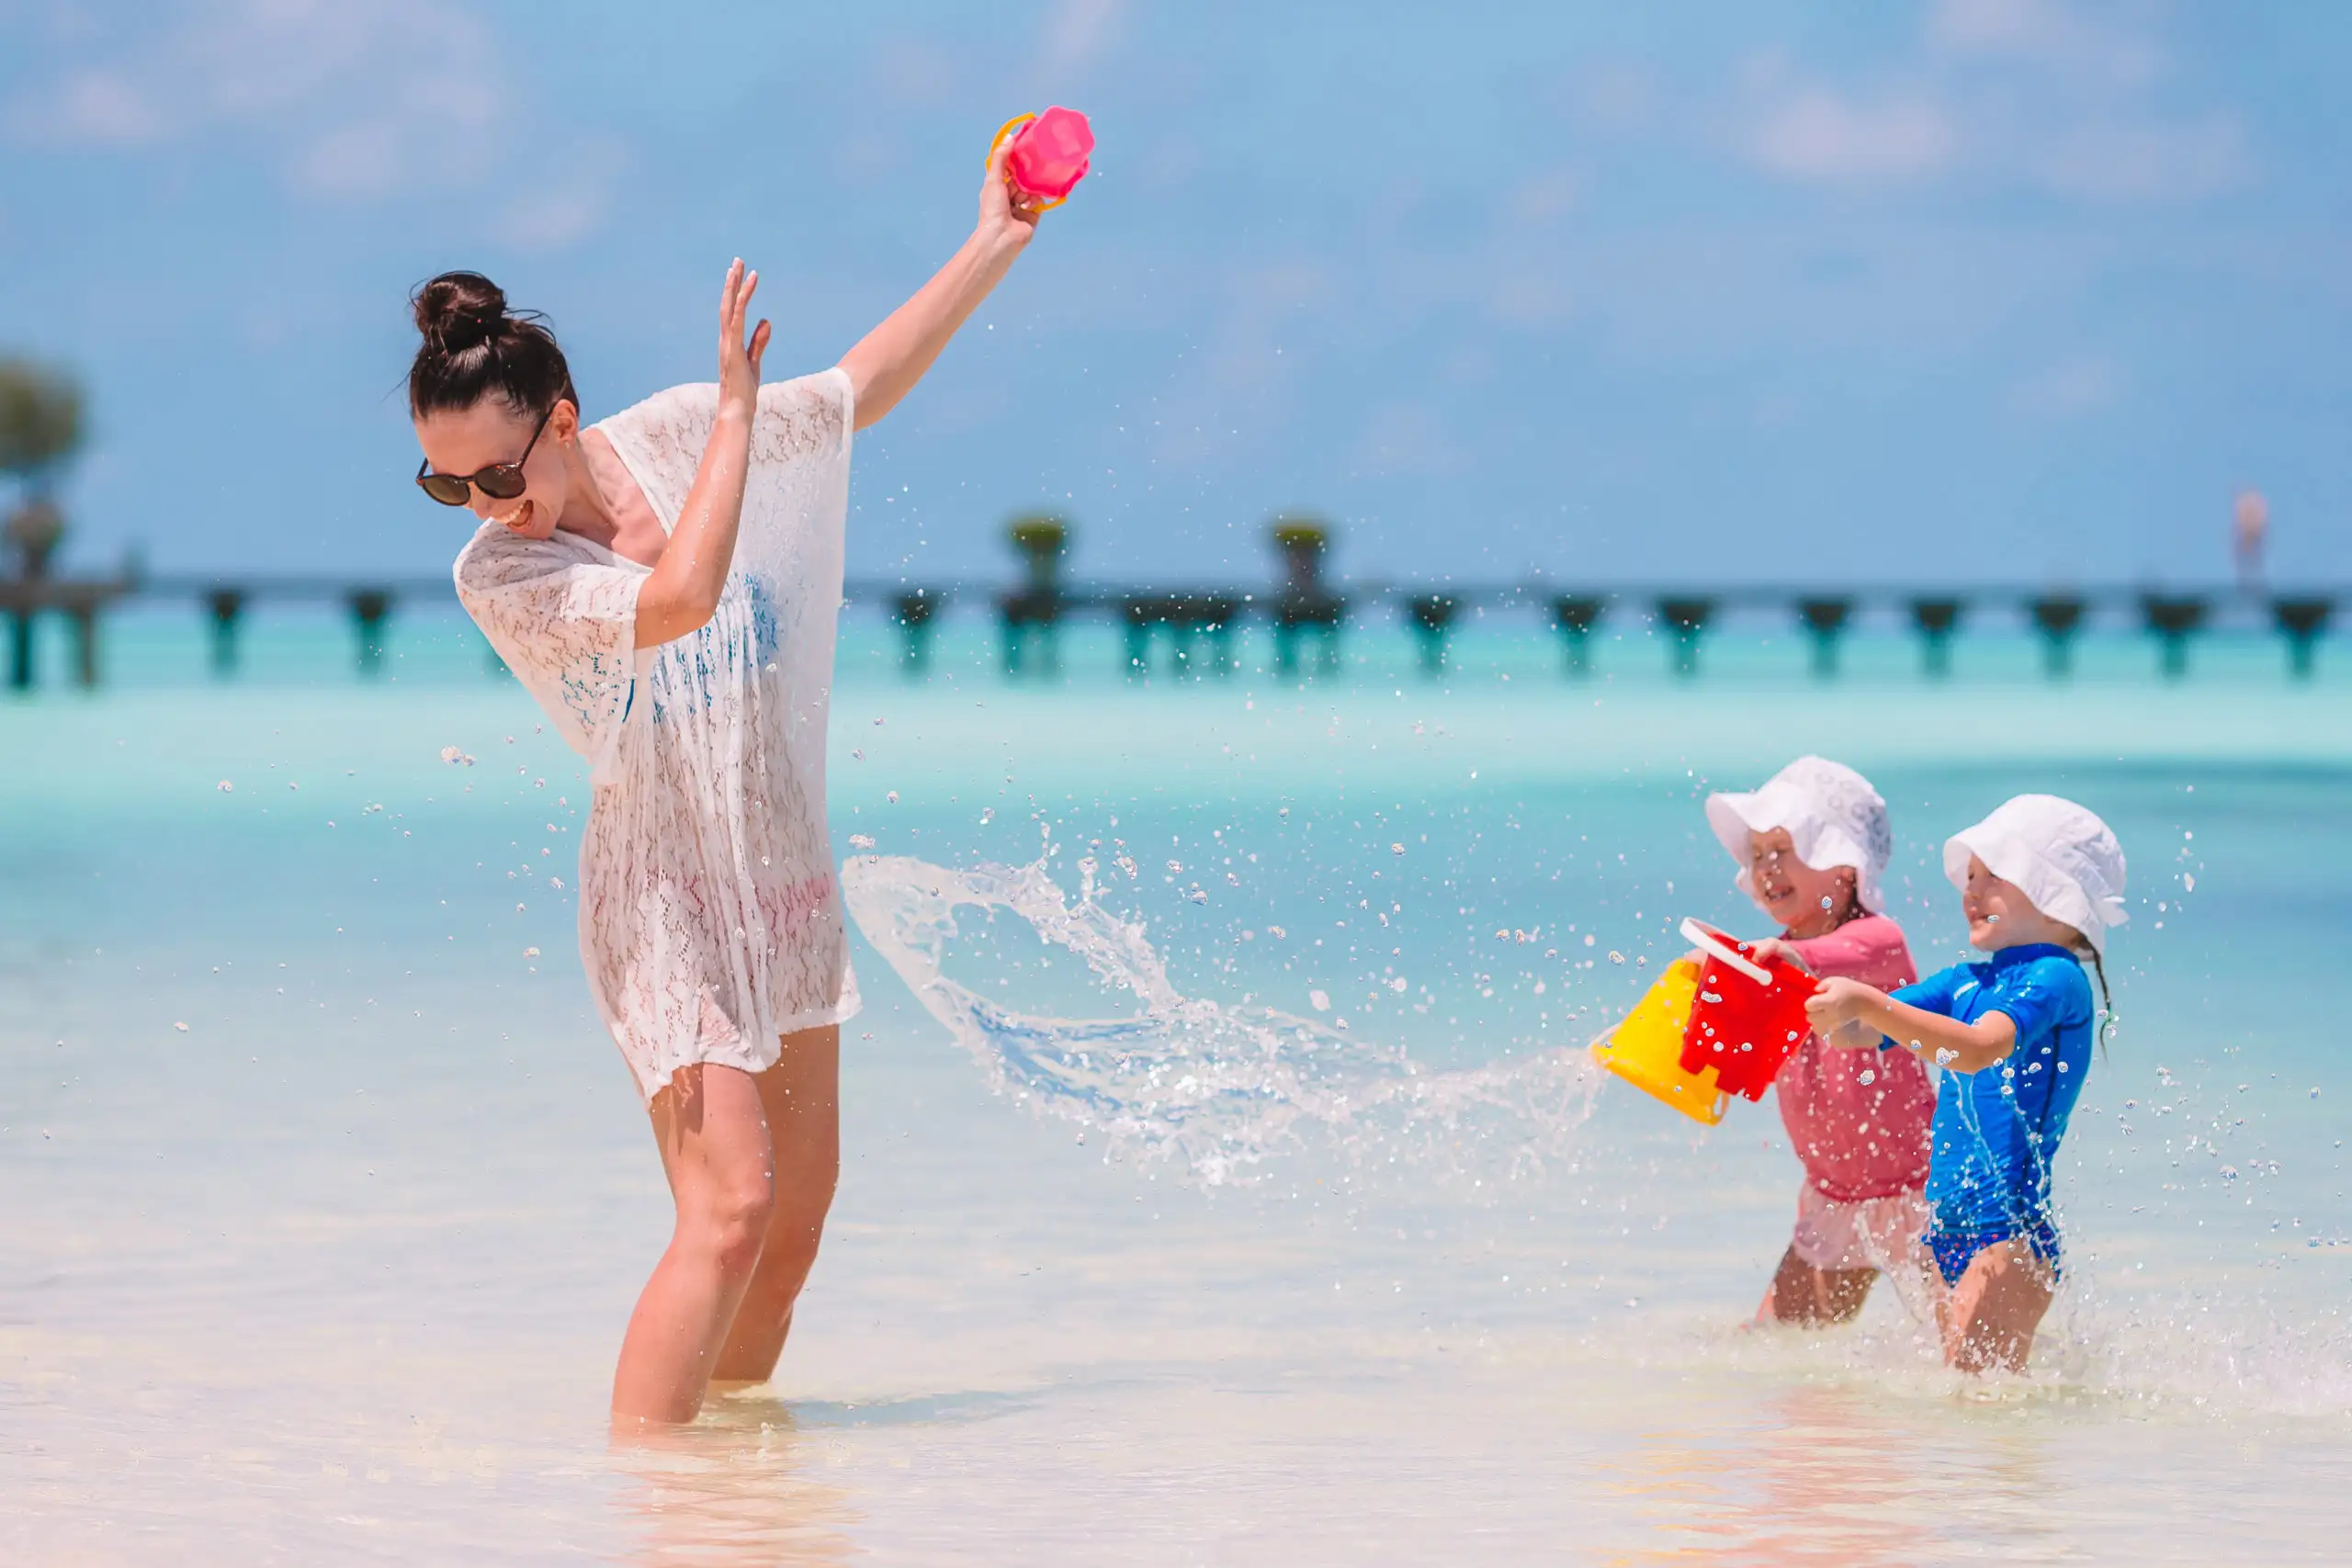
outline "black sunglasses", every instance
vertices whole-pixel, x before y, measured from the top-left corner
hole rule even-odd
[[[463,506],[469,503],[470,489],[479,488],[482,494],[493,500],[509,501],[520,497],[527,487],[523,468],[552,413],[553,403],[541,419],[522,456],[513,462],[490,465],[469,476],[449,475],[430,471],[428,459],[422,460],[414,481],[433,500],[447,506]]]

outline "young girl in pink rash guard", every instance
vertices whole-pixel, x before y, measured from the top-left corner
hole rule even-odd
[[[1860,1312],[1877,1273],[1893,1269],[1919,1273],[1934,1093],[1925,1066],[1905,1054],[1838,1051],[1808,1033],[1774,1083],[1779,1109],[1804,1172],[1793,1234],[1758,1310],[1758,1321],[1815,1325],[1846,1322]],[[1892,851],[1886,803],[1861,775],[1839,764],[1811,755],[1794,761],[1752,794],[1713,794],[1705,804],[1710,824],[1740,867],[1735,884],[1783,929],[1759,949],[1792,959],[1816,976],[1848,976],[1879,987],[1909,984],[1917,974],[1903,931],[1883,910],[1880,882]]]

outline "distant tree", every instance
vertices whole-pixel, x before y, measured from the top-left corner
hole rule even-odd
[[[82,445],[85,434],[83,397],[77,385],[65,373],[21,359],[0,359],[0,469],[18,482],[24,501],[6,521],[4,537],[19,558],[19,570],[25,577],[41,577],[65,532],[64,519],[51,497],[56,479]]]
[[[1027,513],[1013,518],[1007,526],[1007,537],[1026,560],[1032,589],[1046,592],[1053,591],[1069,543],[1070,529],[1065,518],[1050,513]]]

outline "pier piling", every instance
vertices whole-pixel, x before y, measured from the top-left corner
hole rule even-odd
[[[97,618],[97,605],[86,602],[68,605],[65,611],[72,632],[77,683],[85,690],[94,690],[100,682]]]
[[[1671,596],[1659,599],[1657,609],[1660,622],[1667,626],[1673,637],[1672,668],[1676,675],[1687,678],[1696,675],[1698,646],[1716,606],[1713,598]]]
[[[1838,641],[1852,614],[1853,600],[1842,597],[1816,597],[1799,600],[1799,615],[1812,640],[1812,671],[1816,678],[1826,679],[1836,674]]]
[[[1553,599],[1554,622],[1563,642],[1564,672],[1572,678],[1582,678],[1589,673],[1589,635],[1604,611],[1606,601],[1599,596],[1562,595]]]
[[[2142,609],[2146,628],[2159,640],[2161,671],[2166,679],[2181,679],[2187,672],[2188,644],[2190,637],[2204,625],[2210,606],[2204,597],[2151,592],[2142,595]]]
[[[29,609],[15,609],[8,614],[8,683],[10,690],[29,691],[35,682],[35,656],[33,615]]]
[[[2290,674],[2299,679],[2309,679],[2313,675],[2315,644],[2332,617],[2334,604],[2330,598],[2315,597],[2282,597],[2275,600],[2272,606],[2275,623],[2288,642]]]
[[[242,589],[224,586],[211,589],[203,596],[210,622],[210,667],[216,677],[225,678],[234,673],[238,663],[238,635],[241,618],[246,604],[246,594]]]
[[[1914,625],[1922,637],[1922,671],[1927,677],[1939,679],[1951,674],[1950,650],[1951,639],[1964,608],[1962,600],[1946,596],[1912,599],[1910,609]]]
[[[345,600],[353,616],[357,637],[357,668],[363,675],[376,675],[381,671],[385,651],[385,626],[395,597],[388,589],[365,587],[349,590]]]
[[[902,632],[901,666],[909,677],[918,676],[928,668],[931,626],[942,596],[928,590],[918,589],[898,595],[892,604],[892,618]]]
[[[2058,593],[2037,596],[2029,605],[2031,619],[2043,640],[2045,672],[2054,680],[2071,675],[2073,646],[2086,612],[2086,602],[2076,595]]]
[[[1446,664],[1446,637],[1459,609],[1459,602],[1453,594],[1420,594],[1408,599],[1406,605],[1407,617],[1417,640],[1422,674],[1433,678],[1442,674]]]

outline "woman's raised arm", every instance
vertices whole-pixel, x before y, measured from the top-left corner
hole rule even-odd
[[[956,254],[919,291],[854,345],[839,362],[853,386],[855,427],[863,429],[886,415],[925,374],[948,342],[1000,281],[1035,232],[1038,210],[1012,201],[1002,162],[1012,144],[1009,137],[989,158],[975,231]]]
[[[746,337],[745,323],[758,277],[738,259],[730,265],[722,292],[718,405],[713,428],[695,475],[662,555],[638,592],[635,644],[640,649],[655,647],[699,630],[714,615],[732,561],[748,475],[750,441],[756,411],[762,359],[770,338],[770,323],[763,318]]]

